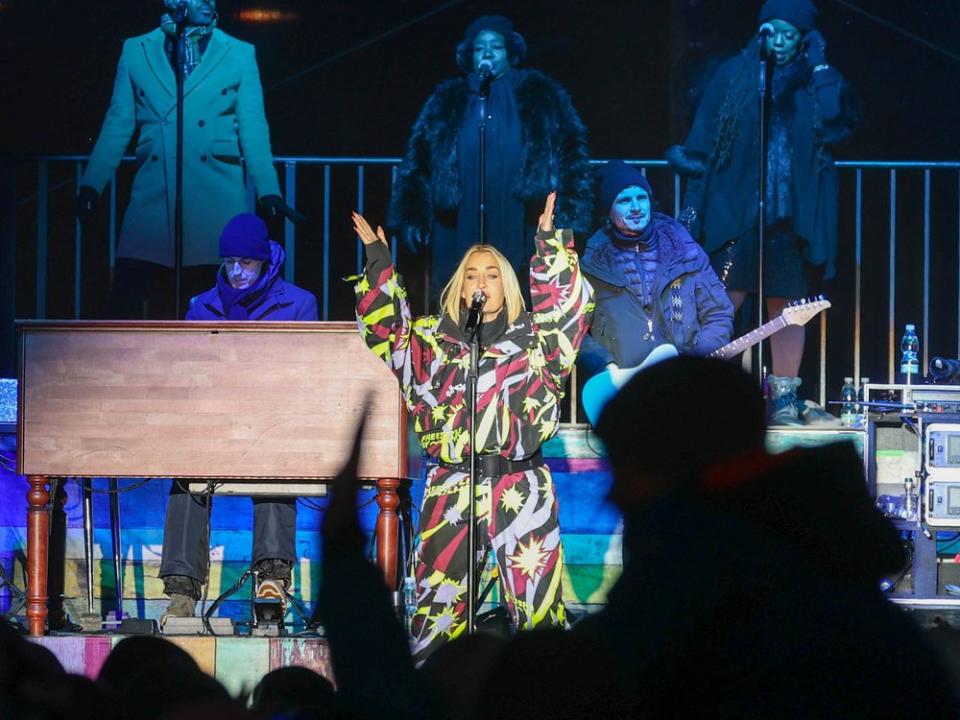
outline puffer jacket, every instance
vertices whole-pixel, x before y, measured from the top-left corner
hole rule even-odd
[[[318,319],[318,308],[316,298],[312,293],[285,281],[278,275],[284,263],[285,255],[283,248],[274,241],[270,241],[271,249],[271,259],[264,267],[262,275],[258,280],[259,291],[252,292],[247,298],[246,305],[250,320],[291,321],[314,321]],[[225,320],[225,311],[216,286],[192,298],[185,319],[188,320]]]
[[[654,342],[674,344],[681,353],[707,355],[730,341],[733,328],[733,307],[707,256],[679,222],[661,213],[655,213],[652,221],[657,223],[659,270],[653,295],[658,298],[652,319]],[[622,367],[632,367],[641,363],[651,345],[640,340],[648,328],[647,316],[639,300],[630,289],[627,278],[617,257],[610,230],[605,226],[588,239],[582,263],[582,270],[596,290],[596,311],[590,334],[584,344],[579,361],[581,368],[590,376],[600,371],[611,361]]]

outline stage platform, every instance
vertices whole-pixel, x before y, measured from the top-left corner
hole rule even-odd
[[[201,670],[219,680],[233,696],[250,692],[264,675],[275,669],[293,665],[307,667],[334,681],[327,641],[317,638],[205,637],[175,636],[166,638],[183,649],[194,658]],[[95,679],[110,651],[124,637],[118,635],[86,634],[82,635],[63,635],[31,638],[32,641],[50,650],[69,673],[79,674]]]
[[[566,426],[544,446],[544,453],[556,483],[566,564],[563,579],[563,593],[573,614],[599,610],[621,570],[621,519],[616,509],[606,501],[611,477],[600,442],[587,426]],[[170,480],[155,480],[120,496],[122,533],[119,551],[123,558],[123,608],[125,616],[158,619],[167,602],[158,575],[165,508]],[[252,543],[252,503],[245,497],[223,496],[215,499],[211,531],[208,604],[233,585],[250,563]],[[27,480],[0,468],[0,562],[17,587],[23,588]],[[75,621],[86,611],[86,577],[82,533],[82,511],[77,482],[68,481],[65,508],[67,523],[63,573],[63,601],[68,617]],[[314,498],[298,507],[297,538],[299,560],[294,570],[293,595],[312,611],[319,587],[320,525],[325,498]],[[95,610],[102,618],[117,606],[107,495],[94,496],[95,546],[94,586]],[[853,441],[861,451],[863,433],[853,429],[771,429],[767,442],[772,451],[839,441]],[[249,585],[222,604],[217,614],[240,621],[250,620]],[[361,525],[370,536],[376,515],[373,490],[361,492]],[[0,587],[0,612],[6,612],[12,603],[9,591]],[[421,481],[412,488],[413,506],[418,508],[423,489]],[[5,454],[14,452],[13,437],[5,436]],[[105,490],[106,480],[94,480],[94,489]],[[286,617],[289,624],[297,620],[292,610]],[[121,480],[121,488],[134,484],[135,480]]]

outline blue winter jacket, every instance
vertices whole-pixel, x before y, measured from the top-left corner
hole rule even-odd
[[[710,265],[708,257],[679,222],[661,213],[655,213],[652,221],[657,223],[659,269],[655,285],[655,294],[658,299],[654,309],[653,332],[656,344],[669,343],[685,354],[707,355],[730,341],[733,328],[733,307],[720,280]],[[649,348],[641,339],[647,328],[647,317],[638,299],[630,289],[625,273],[617,258],[610,230],[605,226],[589,238],[580,266],[595,290],[596,308],[590,332],[580,351],[578,362],[588,378],[600,371],[611,361],[622,367],[633,367],[642,362]],[[679,307],[674,308],[674,295],[679,294]]]
[[[261,293],[252,293],[255,297],[247,309],[251,320],[292,321],[314,321],[318,319],[318,308],[315,296],[311,293],[283,280],[278,276],[285,259],[285,251],[275,242],[271,241],[271,260],[266,264],[258,281],[258,287],[265,290]],[[185,320],[223,320],[226,315],[216,286],[192,298],[186,316]]]

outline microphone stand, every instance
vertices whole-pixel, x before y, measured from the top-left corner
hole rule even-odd
[[[757,328],[764,324],[764,274],[765,255],[764,251],[765,237],[765,217],[768,149],[767,144],[767,127],[769,80],[769,60],[763,33],[759,40],[759,59],[758,84],[759,108],[758,139],[759,143],[758,162],[758,223],[757,227],[758,255]],[[761,380],[763,372],[763,343],[758,343],[757,367]]]
[[[176,28],[176,141],[175,178],[174,255],[175,295],[175,319],[180,319],[180,309],[183,232],[183,148],[185,41],[186,26],[188,13],[186,3],[178,3],[175,16]]]
[[[481,76],[479,92],[479,121],[478,125],[479,139],[479,172],[478,239],[480,244],[487,244],[486,229],[486,211],[485,207],[486,195],[485,181],[486,175],[486,135],[487,113],[487,102],[491,78],[489,74],[485,77]]]
[[[470,430],[469,434],[470,464],[468,487],[468,504],[467,523],[468,531],[467,552],[468,556],[467,575],[467,635],[473,635],[476,630],[476,599],[477,579],[476,556],[476,523],[475,502],[478,468],[478,454],[476,444],[477,410],[477,388],[479,357],[479,330],[483,323],[482,310],[470,337],[470,367],[468,379],[468,394],[470,398]]]

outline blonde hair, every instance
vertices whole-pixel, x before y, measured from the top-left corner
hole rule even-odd
[[[475,254],[487,252],[495,257],[503,285],[508,323],[513,324],[525,309],[523,298],[515,271],[505,256],[490,244],[473,244],[464,254],[458,266],[442,292],[440,298],[440,309],[459,324],[459,313],[463,305],[462,294],[468,260]]]

